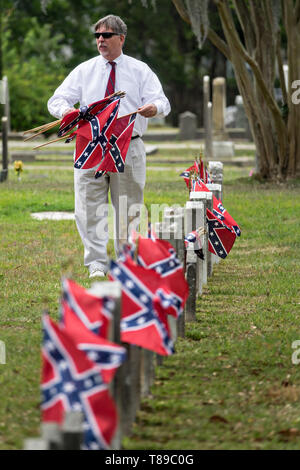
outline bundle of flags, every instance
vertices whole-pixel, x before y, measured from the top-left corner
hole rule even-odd
[[[201,186],[200,182],[204,182],[202,183],[207,184],[213,183],[212,182],[210,175],[201,157],[199,159],[195,158],[194,164],[183,172],[180,176],[183,177],[186,184],[190,192],[191,191],[195,191],[197,186]]]
[[[124,166],[126,157],[132,134],[137,112],[132,113],[118,118],[118,114],[120,105],[120,99],[125,96],[125,92],[119,91],[87,106],[84,106],[77,110],[70,112],[62,119],[25,131],[24,134],[35,133],[24,140],[26,141],[32,139],[44,132],[48,131],[59,124],[58,136],[59,138],[34,147],[36,149],[64,139],[65,143],[69,143],[76,137],[75,159],[74,166],[78,169],[87,169],[97,167],[95,173],[95,178],[99,178],[108,172],[113,172],[120,173],[124,172]]]
[[[118,118],[118,114],[121,97],[125,95],[116,93],[92,104],[81,108],[66,115],[63,119],[59,127],[58,136],[66,136],[66,144],[76,137],[75,161],[74,166],[78,169],[86,169],[98,166],[95,172],[95,178],[100,177],[108,172],[124,172],[124,165],[136,117],[135,113]],[[76,126],[76,130],[70,134],[67,134]]]
[[[65,279],[63,283],[63,295],[61,301],[61,313],[59,323],[55,323],[47,314],[43,316],[43,338],[42,357],[43,363],[41,383],[42,401],[42,421],[62,423],[66,412],[73,410],[82,412],[84,420],[84,438],[83,449],[108,449],[114,436],[117,424],[117,411],[114,402],[109,393],[108,387],[117,369],[125,359],[127,353],[123,347],[108,340],[108,330],[114,305],[113,300],[108,298],[99,299],[73,281]]]
[[[226,258],[230,251],[235,241],[236,237],[241,235],[241,230],[237,223],[222,205],[222,202],[213,195],[213,208],[212,213],[208,208],[206,212],[206,218],[208,226],[208,248],[210,252],[222,258]],[[189,191],[198,191],[211,192],[206,185],[212,182],[209,174],[201,158],[200,162],[196,159],[193,165],[183,172],[180,176],[183,177]],[[199,243],[194,233],[194,239],[190,233],[186,238],[190,237],[190,241]]]

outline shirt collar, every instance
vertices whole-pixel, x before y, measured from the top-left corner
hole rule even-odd
[[[121,52],[120,56],[119,56],[115,59],[114,59],[113,63],[114,61],[117,65],[118,64],[122,61],[123,57],[123,52]],[[106,65],[111,61],[109,61],[103,58],[105,66]]]

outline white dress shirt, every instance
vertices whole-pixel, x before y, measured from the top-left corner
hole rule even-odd
[[[157,107],[157,116],[166,116],[170,111],[170,105],[168,100],[164,94],[162,87],[158,78],[148,65],[143,62],[126,55],[122,53],[119,57],[114,60],[116,64],[115,71],[116,69],[115,91],[123,91],[127,93],[120,101],[119,117],[129,113],[135,112],[141,106],[152,103]],[[48,110],[55,118],[61,118],[64,112],[79,102],[81,107],[87,105],[104,98],[107,84],[111,69],[109,62],[100,55],[80,64],[70,73],[48,101]],[[133,134],[142,136],[147,129],[148,119],[138,114],[137,113]]]

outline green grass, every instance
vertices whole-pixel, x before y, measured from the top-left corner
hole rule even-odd
[[[186,325],[186,337],[177,342],[175,355],[164,360],[163,365],[156,369],[156,378],[149,398],[144,400],[131,436],[124,439],[124,449],[299,449],[300,423],[300,366],[291,364],[292,342],[300,338],[299,309],[299,241],[298,230],[300,211],[300,180],[284,185],[262,184],[248,177],[249,169],[225,166],[224,205],[241,226],[242,236],[236,242],[228,258],[215,266],[214,273],[197,304],[197,320]],[[74,211],[72,171],[45,169],[36,165],[35,171],[25,170],[20,182],[11,171],[8,181],[0,185],[0,225],[1,241],[0,264],[0,340],[6,343],[7,363],[0,366],[0,449],[21,449],[25,438],[38,435],[40,422],[39,399],[41,313],[46,308],[53,318],[57,318],[61,274],[70,273],[77,282],[87,287],[91,284],[83,264],[83,249],[74,221],[35,221],[30,216],[31,212],[49,210]],[[145,197],[146,206],[150,210],[152,204],[184,204],[187,198],[187,190],[177,171],[171,168],[167,171],[148,170]],[[189,158],[189,152],[183,152],[184,158]],[[111,241],[108,250],[112,253]]]

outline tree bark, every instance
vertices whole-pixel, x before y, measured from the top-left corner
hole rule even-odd
[[[287,51],[289,71],[288,104],[288,111],[289,109],[287,125],[289,144],[289,155],[285,162],[287,166],[287,176],[294,177],[300,174],[300,135],[299,131],[300,113],[300,104],[293,103],[292,98],[293,91],[292,88],[292,83],[300,78],[300,35],[299,2],[294,3],[293,0],[285,0],[283,3],[283,13],[284,21],[287,37]]]
[[[300,77],[300,0],[282,0],[282,14],[287,36],[287,50],[289,70],[289,88],[285,89],[280,44],[279,26],[274,9],[274,5],[268,0],[233,0],[234,9],[244,35],[243,40],[239,36],[233,16],[229,0],[214,0],[220,17],[225,37],[225,41],[210,29],[208,37],[219,50],[232,62],[238,87],[244,101],[245,110],[250,124],[259,159],[259,172],[262,177],[272,179],[281,179],[292,176],[296,176],[300,171],[300,134],[297,129],[300,121],[300,106],[292,102],[292,93],[291,84]],[[274,85],[276,60],[277,62],[284,103],[288,105],[288,118],[284,117],[274,97]],[[188,13],[185,8],[183,0],[172,0],[179,14],[185,21],[189,21]]]

